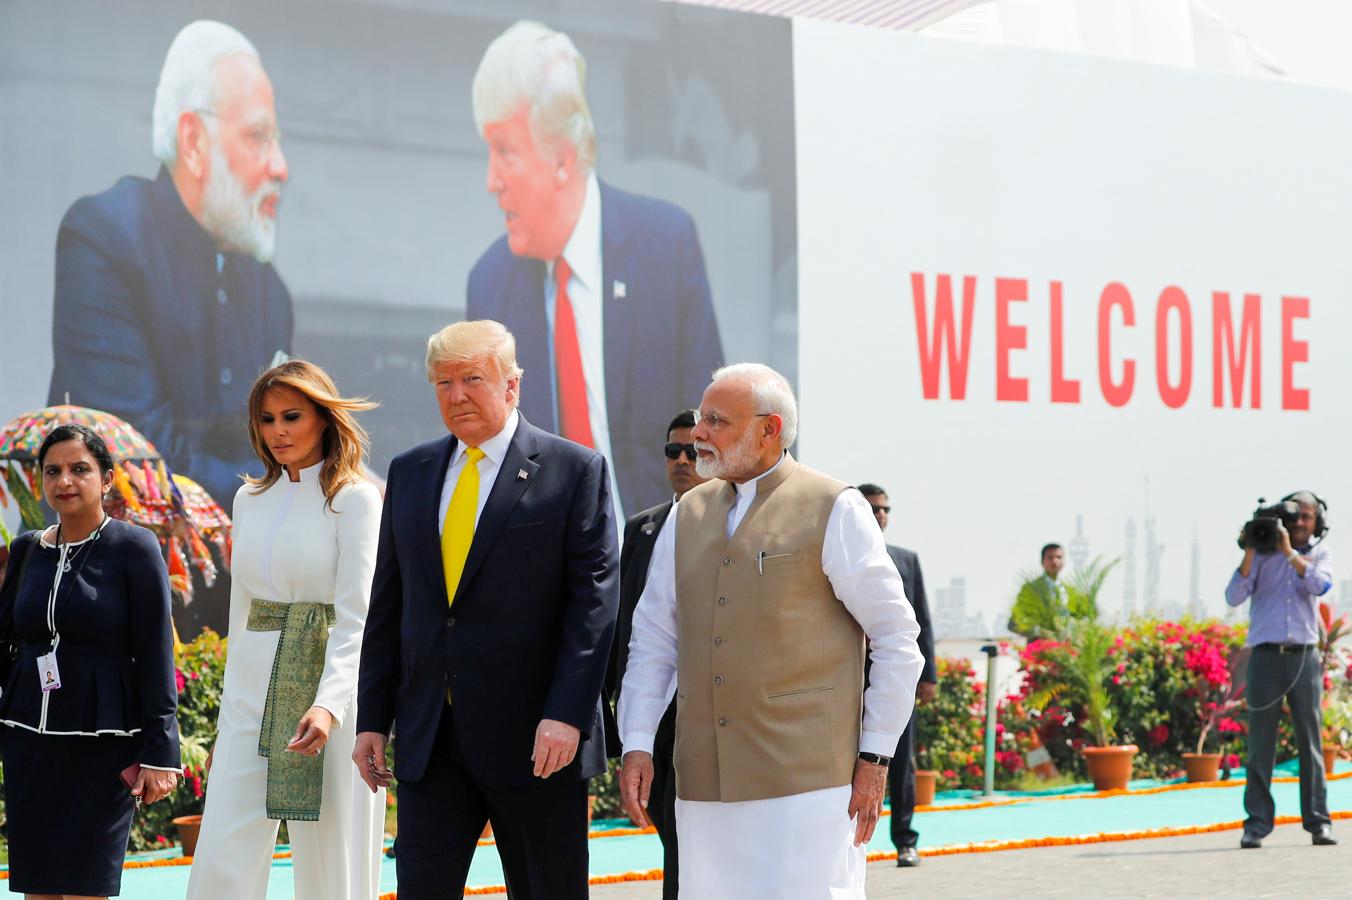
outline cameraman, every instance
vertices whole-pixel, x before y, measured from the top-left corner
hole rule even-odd
[[[1302,823],[1316,845],[1333,845],[1321,746],[1321,717],[1322,665],[1317,646],[1319,639],[1317,600],[1333,584],[1330,552],[1320,540],[1326,530],[1323,504],[1312,492],[1300,491],[1283,499],[1295,502],[1299,511],[1286,522],[1276,518],[1276,550],[1258,552],[1241,531],[1246,553],[1225,591],[1228,605],[1238,606],[1251,597],[1250,624],[1247,643],[1252,649],[1248,667],[1249,736],[1246,763],[1245,820],[1241,848],[1258,848],[1274,826],[1275,809],[1270,789],[1283,696],[1290,704],[1299,752],[1299,781]]]

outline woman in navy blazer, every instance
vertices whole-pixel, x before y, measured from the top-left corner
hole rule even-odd
[[[9,888],[26,894],[101,896],[117,895],[134,807],[141,802],[155,802],[175,789],[180,766],[168,576],[156,537],[144,528],[106,517],[101,500],[111,486],[113,462],[103,439],[83,425],[61,425],[49,432],[39,451],[44,496],[58,515],[58,525],[16,538],[0,596],[0,623],[11,622],[21,650],[0,691],[0,745],[3,755],[9,847]],[[123,784],[122,772],[137,763],[140,767],[129,784]]]

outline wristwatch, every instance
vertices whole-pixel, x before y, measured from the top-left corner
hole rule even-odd
[[[890,767],[891,757],[868,752],[859,752],[858,757],[861,760],[876,765],[886,767]]]

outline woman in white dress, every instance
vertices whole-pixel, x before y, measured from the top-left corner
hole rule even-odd
[[[385,799],[366,790],[350,760],[355,740],[356,679],[376,553],[382,501],[378,491],[362,474],[366,435],[353,415],[375,404],[342,397],[324,370],[304,360],[291,360],[261,374],[248,398],[251,443],[268,469],[261,479],[248,479],[235,496],[229,641],[217,741],[212,753],[203,823],[187,893],[189,898],[232,900],[265,897],[279,819],[288,821],[297,900],[377,897]]]

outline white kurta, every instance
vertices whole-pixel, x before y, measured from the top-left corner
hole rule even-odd
[[[265,896],[279,822],[266,818],[267,760],[257,753],[265,700],[280,632],[248,631],[246,625],[251,601],[334,603],[337,617],[329,636],[324,669],[314,702],[334,714],[335,722],[324,752],[324,776],[320,818],[313,822],[289,822],[297,900],[344,900],[377,897],[385,801],[384,791],[373,795],[363,782],[350,758],[355,742],[356,680],[376,554],[382,503],[377,488],[365,482],[343,487],[328,510],[318,478],[321,464],[302,471],[299,483],[284,477],[261,495],[242,487],[235,498],[229,640],[219,725],[201,832],[187,892],[189,898],[232,900]]]
[[[802,900],[864,898],[866,848],[853,846],[855,821],[847,815],[852,789],[847,785],[764,800],[727,803],[676,800],[681,896],[711,900],[751,897]],[[916,641],[920,628],[867,501],[856,491],[846,490],[836,499],[826,525],[821,564],[835,593],[868,636],[872,664],[870,684],[865,693],[860,750],[891,756],[913,711],[916,686],[924,662]],[[677,665],[676,528],[664,528],[655,544],[645,589],[636,608],[618,715],[623,749],[651,752],[656,729],[670,696]],[[774,468],[737,488],[738,500],[729,512],[727,531],[731,537],[755,498],[757,481]]]

